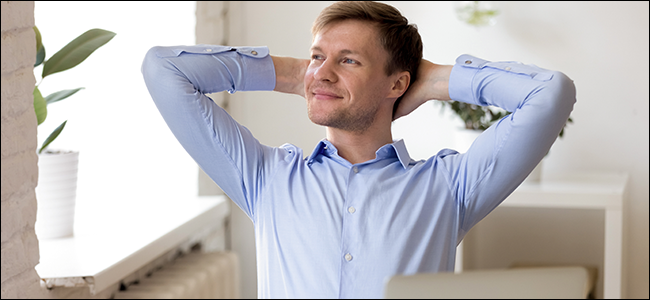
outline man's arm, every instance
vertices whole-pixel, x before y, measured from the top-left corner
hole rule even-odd
[[[409,113],[423,103],[430,99],[459,101],[484,106],[490,105],[502,108],[512,113],[496,123],[481,134],[466,153],[455,155],[444,154],[438,156],[440,163],[447,171],[448,181],[461,211],[460,238],[474,225],[483,218],[515,190],[549,150],[567,120],[576,100],[575,87],[572,81],[563,73],[514,62],[491,62],[467,55],[461,55],[454,66],[442,66],[423,61],[419,78],[409,90],[402,101],[401,115]]]
[[[271,56],[275,67],[276,83],[274,91],[299,95],[305,98],[304,89],[304,77],[308,66],[311,60],[306,59],[300,59],[289,57]]]
[[[156,106],[175,137],[198,164],[222,189],[239,206],[252,218],[255,212],[255,202],[275,161],[282,160],[282,149],[268,147],[260,144],[245,127],[239,124],[205,94],[226,91],[232,93],[239,91],[264,90],[271,91],[275,85],[275,69],[266,47],[237,47],[202,45],[196,46],[154,47],[146,55],[142,65],[142,71],[145,83]]]
[[[423,59],[418,69],[417,80],[408,89],[401,101],[394,116],[396,119],[409,114],[424,103],[430,100],[443,100],[441,101],[451,100],[448,91],[449,79],[453,65],[443,65],[435,64],[427,60]]]

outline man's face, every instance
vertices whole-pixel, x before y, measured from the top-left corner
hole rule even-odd
[[[376,27],[372,23],[355,20],[345,20],[328,25],[315,35],[311,50],[311,61],[305,75],[305,95],[307,100],[309,119],[317,124],[349,131],[362,132],[372,125],[378,113],[385,113],[386,108],[391,113],[394,99],[386,99],[390,92],[392,76],[386,76],[385,68],[389,55],[380,44]]]

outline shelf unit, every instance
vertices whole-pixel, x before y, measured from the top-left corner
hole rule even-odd
[[[545,176],[538,182],[525,182],[516,189],[500,206],[508,207],[545,208],[576,209],[592,209],[604,211],[605,218],[604,241],[604,249],[603,292],[604,298],[622,298],[622,262],[623,210],[628,174],[621,172],[600,173],[591,172],[589,173],[573,173],[551,174]],[[462,272],[463,266],[463,242],[457,247],[456,272]]]

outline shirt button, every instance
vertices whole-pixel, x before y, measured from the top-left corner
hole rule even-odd
[[[349,253],[345,255],[345,259],[348,261],[351,261],[352,259],[352,257]]]
[[[252,51],[251,52],[252,55],[256,55],[259,53],[254,50]]]
[[[354,166],[353,168],[353,172],[356,173],[358,173],[358,167]]]
[[[356,210],[353,206],[350,206],[348,209],[349,213],[353,214]]]
[[[471,60],[467,60],[466,59],[465,64],[470,64],[473,62]]]
[[[209,52],[213,51],[211,50],[213,49],[207,49],[204,51]]]
[[[511,69],[511,67],[506,67],[505,69],[506,71],[510,71]]]

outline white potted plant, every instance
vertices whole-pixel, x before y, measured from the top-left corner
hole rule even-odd
[[[35,230],[38,237],[42,239],[63,237],[73,235],[73,228],[76,193],[78,160],[79,152],[68,150],[55,150],[47,148],[59,135],[66,125],[67,119],[51,133],[38,150],[39,160],[39,175],[36,189],[37,207],[37,215]],[[105,44],[114,37],[115,33],[101,29],[90,29],[69,43],[50,58],[45,61],[45,49],[42,43],[40,31],[35,27],[37,54],[34,68],[43,65],[41,81],[47,76],[73,68],[83,61],[97,49]],[[59,91],[43,97],[38,87],[40,83],[35,86],[33,93],[34,99],[34,107],[39,125],[44,122],[47,116],[47,105],[66,99],[84,88],[78,88]]]

